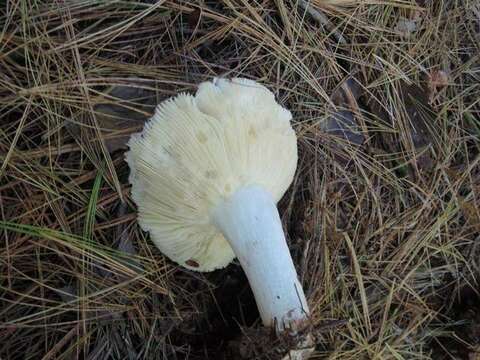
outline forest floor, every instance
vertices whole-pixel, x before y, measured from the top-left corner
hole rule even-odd
[[[216,77],[246,77],[260,82],[274,92],[278,101],[292,112],[300,152],[296,178],[279,206],[290,249],[311,308],[310,325],[316,341],[315,359],[480,359],[480,244],[480,4],[472,0],[304,1],[300,0],[150,1],[50,1],[12,0],[2,3],[0,45],[0,359],[189,359],[278,358],[276,338],[262,345],[248,334],[262,328],[253,296],[239,262],[210,273],[191,272],[165,258],[137,224],[124,155],[127,136],[140,130],[158,102],[181,92],[194,92],[198,83]]]

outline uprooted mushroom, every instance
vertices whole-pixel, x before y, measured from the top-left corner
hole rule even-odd
[[[237,256],[248,278],[264,325],[273,328],[278,332],[294,331],[305,324],[309,311],[305,296],[288,249],[276,204],[292,182],[297,165],[297,139],[290,123],[291,113],[276,102],[273,93],[263,86],[251,80],[237,78],[230,80],[220,78],[200,84],[196,96],[181,94],[160,104],[151,120],[146,124],[142,132],[134,135],[130,138],[127,160],[131,170],[129,179],[132,186],[132,196],[138,207],[138,217],[141,227],[150,233],[151,239],[166,256],[186,268],[197,271],[208,271],[225,267]]]

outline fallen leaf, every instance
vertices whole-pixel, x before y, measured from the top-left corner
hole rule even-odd
[[[132,133],[139,130],[146,120],[153,114],[155,106],[157,102],[156,93],[152,90],[144,88],[137,83],[132,82],[131,84],[114,86],[109,89],[105,92],[105,101],[95,104],[93,108],[96,120],[101,130],[104,141],[109,152],[113,152],[120,149],[126,149],[126,145]],[[66,127],[72,136],[78,139],[81,135],[82,114],[80,114],[77,121],[67,122]]]
[[[401,17],[398,21],[394,29],[396,32],[400,33],[401,36],[406,38],[410,37],[412,33],[416,31],[418,27],[418,20],[416,19],[411,19],[403,17]]]
[[[434,144],[435,136],[430,129],[435,120],[435,113],[429,102],[427,92],[418,85],[401,82],[397,88],[398,98],[394,106],[381,104],[376,100],[370,100],[369,103],[373,114],[396,130],[395,132],[387,133],[382,138],[387,151],[393,153],[397,153],[406,150],[408,151],[415,150],[414,158],[405,160],[413,160],[419,169],[430,169],[433,165],[432,153],[427,149]],[[390,112],[385,111],[384,106],[390,106]]]
[[[362,88],[358,80],[352,76],[350,76],[337,87],[333,93],[331,97],[332,102],[336,105],[341,106],[351,106],[352,101],[357,101],[362,94]]]
[[[332,135],[340,139],[345,140],[352,144],[361,145],[365,141],[365,137],[361,131],[360,127],[357,123],[352,112],[347,110],[342,110],[335,112],[324,121],[320,125],[321,130],[328,134]]]
[[[399,90],[399,94],[404,106],[408,119],[409,125],[411,125],[411,135],[414,146],[418,149],[427,146],[433,142],[433,135],[430,129],[430,124],[433,124],[435,117],[434,111],[429,104],[426,92],[420,87],[414,84],[410,85],[402,83]]]
[[[357,101],[363,94],[363,89],[358,80],[352,74],[339,84],[330,97],[336,108],[325,120],[320,123],[320,130],[325,133],[332,136],[328,146],[332,152],[335,159],[341,164],[346,165],[351,161],[351,155],[352,145],[358,147],[362,146],[366,139],[356,117],[361,115],[361,110]],[[340,143],[347,142],[350,146]]]
[[[394,30],[402,36],[406,38],[410,37],[413,33],[417,31],[419,26],[422,19],[422,10],[418,8],[414,8],[409,10],[405,16],[400,16],[394,28]]]
[[[434,98],[439,91],[448,86],[449,82],[449,78],[448,74],[444,71],[440,70],[433,70],[428,75],[428,81],[427,85],[428,91],[428,99],[430,104],[433,102]]]
[[[346,110],[341,110],[335,112],[322,122],[320,124],[320,130],[326,134],[331,135],[327,139],[325,143],[335,160],[343,166],[347,166],[352,161],[352,152],[355,148],[360,149],[365,140],[365,137],[356,121],[353,112]]]

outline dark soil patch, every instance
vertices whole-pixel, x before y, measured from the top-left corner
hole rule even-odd
[[[480,359],[480,296],[478,287],[474,288],[467,286],[460,291],[449,316],[453,325],[449,336],[442,337],[437,339],[437,344],[433,346],[436,355],[432,358],[439,359],[455,359],[476,360]]]

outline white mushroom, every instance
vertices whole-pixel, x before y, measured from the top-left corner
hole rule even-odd
[[[153,117],[145,126],[142,133],[133,135],[129,142],[130,151],[126,155],[131,171],[132,196],[138,207],[138,217],[141,227],[148,232],[159,249],[172,260],[192,270],[207,271],[225,267],[237,256],[249,280],[264,325],[280,331],[297,328],[307,318],[309,311],[305,296],[289,252],[276,205],[291,183],[296,169],[297,159],[296,135],[290,124],[291,113],[276,102],[273,94],[266,88],[251,80],[237,78],[232,80],[218,79],[200,84],[195,96],[181,94],[160,104]]]

